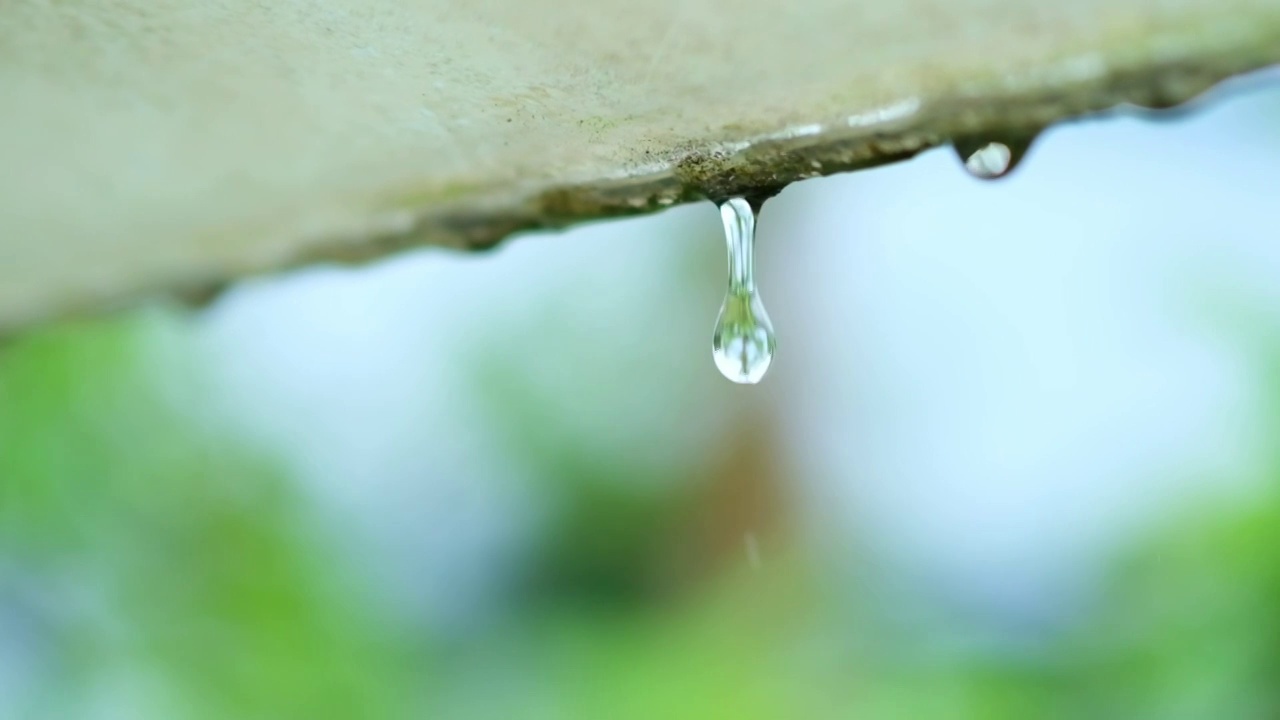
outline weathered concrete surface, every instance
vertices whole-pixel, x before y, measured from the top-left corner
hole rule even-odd
[[[900,159],[957,136],[1028,129],[1128,101],[1159,105],[1180,103],[1221,78],[1280,61],[1280,0],[660,0],[318,0],[307,2],[148,0],[9,0],[0,11],[0,330],[170,291],[196,293],[238,277],[321,259],[360,260],[416,243],[486,247],[514,230],[644,210],[699,197],[780,186],[792,180]]]

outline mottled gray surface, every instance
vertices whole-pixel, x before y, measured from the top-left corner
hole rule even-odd
[[[649,209],[709,195],[774,188],[792,180],[899,159],[957,136],[1026,130],[1128,100],[1161,106],[1186,100],[1219,78],[1280,61],[1280,0],[1076,0],[1070,3],[1023,0],[655,0],[492,0],[259,2],[166,0],[67,2],[9,1],[0,28],[0,329],[111,306],[161,291],[199,292],[240,276],[322,259],[359,260],[415,243],[484,247],[513,230]]]

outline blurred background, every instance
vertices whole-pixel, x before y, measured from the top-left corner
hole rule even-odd
[[[238,286],[202,312],[161,307],[30,332],[0,348],[0,718],[912,718],[1275,718],[1280,713],[1280,197],[1280,90],[1235,93],[1176,121],[1130,116],[1051,129],[1007,180],[975,181],[947,148],[883,169],[798,183],[767,204],[759,222],[757,277],[780,341],[777,359],[761,386],[734,386],[718,375],[710,356],[710,334],[725,287],[725,247],[715,207],[705,202],[651,216],[517,238],[486,255],[423,250],[360,269],[318,268]]]

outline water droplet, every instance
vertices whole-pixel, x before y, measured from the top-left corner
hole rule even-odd
[[[763,378],[773,359],[776,343],[771,323],[757,292],[754,277],[755,212],[747,200],[738,196],[722,203],[720,209],[725,231],[729,264],[729,288],[717,321],[713,337],[713,357],[720,372],[731,381],[742,384],[756,384]]]
[[[963,138],[954,141],[953,146],[968,172],[975,177],[988,180],[1001,178],[1009,174],[1019,164],[1035,137],[1034,133],[981,139]]]

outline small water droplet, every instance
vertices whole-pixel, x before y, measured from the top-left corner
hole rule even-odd
[[[776,345],[773,328],[757,291],[754,278],[754,261],[755,213],[750,203],[745,198],[737,197],[721,203],[720,210],[725,231],[729,264],[729,287],[713,333],[713,357],[720,372],[731,381],[742,384],[756,384],[763,378],[772,361]]]
[[[1009,174],[1019,163],[1025,155],[1035,137],[1033,134],[980,138],[963,138],[955,140],[953,146],[965,168],[972,176],[986,180],[1002,178]]]

